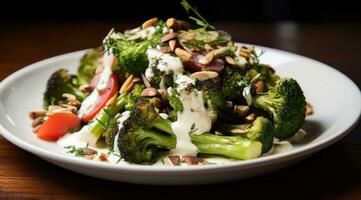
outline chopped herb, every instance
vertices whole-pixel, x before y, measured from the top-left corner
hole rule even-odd
[[[67,153],[70,153],[76,155],[74,156],[83,157],[85,156],[85,153],[83,149],[79,148],[77,148],[73,145],[70,145],[63,148],[68,149]]]
[[[186,0],[182,0],[180,4],[183,6],[187,13],[189,15],[191,10],[198,18],[191,16],[189,16],[189,19],[192,19],[197,24],[205,28],[208,28],[215,29],[215,27],[209,24],[209,22],[201,15],[196,7],[192,7]]]

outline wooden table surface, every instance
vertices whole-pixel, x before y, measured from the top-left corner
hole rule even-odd
[[[193,186],[156,186],[138,185],[106,181],[77,174],[51,164],[13,145],[0,136],[0,199],[113,199],[161,197],[172,198],[180,196],[187,198],[232,198],[243,199],[258,198],[269,199],[275,197],[294,199],[361,199],[361,127],[359,122],[352,132],[343,139],[330,147],[295,165],[269,174],[249,179],[220,184]],[[219,27],[230,32],[235,40],[277,48],[307,56],[321,61],[334,67],[347,75],[360,87],[361,83],[361,24],[307,24],[299,25],[290,23],[272,24],[220,23]],[[17,70],[31,63],[56,55],[76,50],[98,46],[102,39],[113,26],[121,30],[127,27],[137,25],[131,22],[44,22],[0,22],[0,81]]]

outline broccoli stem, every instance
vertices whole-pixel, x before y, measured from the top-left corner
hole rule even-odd
[[[175,137],[170,137],[167,135],[161,134],[157,132],[150,130],[137,129],[137,130],[133,132],[141,138],[136,138],[139,139],[146,139],[147,145],[152,145],[166,149],[170,149],[175,148],[176,144],[176,142]]]
[[[222,156],[236,159],[240,159],[245,160],[254,158],[259,157],[262,152],[262,143],[237,136],[218,136],[214,134],[209,133],[205,133],[200,135],[191,134],[191,139],[193,143],[198,147],[199,153],[204,154],[209,154]],[[171,127],[172,122],[166,119],[159,117],[154,123],[154,127],[171,135],[175,137],[175,135]]]
[[[126,94],[121,94],[123,95],[118,96],[115,102],[112,104],[102,109],[97,115],[89,124],[89,131],[94,137],[95,135],[96,140],[99,138],[106,128],[105,124],[118,113],[123,109],[126,103],[126,97],[125,99]]]
[[[200,135],[192,134],[191,137],[192,143],[196,145],[199,151],[199,153],[204,154],[218,155],[230,158],[245,160],[256,158],[260,156],[262,151],[262,144],[259,142],[246,139],[239,136],[220,136],[213,134],[205,133]]]

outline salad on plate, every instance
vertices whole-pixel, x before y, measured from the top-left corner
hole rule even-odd
[[[278,76],[270,65],[261,63],[260,58],[263,53],[251,46],[235,44],[228,33],[217,29],[201,16],[187,1],[183,0],[181,4],[189,14],[194,14],[190,18],[194,23],[173,18],[164,21],[154,18],[145,21],[141,26],[127,30],[123,33],[112,30],[104,39],[102,47],[90,50],[82,57],[76,74],[72,74],[66,69],[60,69],[54,72],[48,80],[43,97],[43,110],[31,111],[33,132],[42,140],[57,142],[67,153],[87,159],[124,164],[169,165],[178,166],[183,165],[219,164],[242,160],[253,159],[292,148],[292,143],[301,140],[304,133],[301,129],[306,113],[312,113],[310,105],[306,103],[303,92],[296,80]]]

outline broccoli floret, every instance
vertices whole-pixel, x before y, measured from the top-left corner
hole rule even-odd
[[[221,83],[220,78],[217,77],[217,78],[208,79],[203,81],[197,80],[196,83],[196,88],[201,91],[203,92],[203,100],[206,106],[207,106],[208,101],[210,101],[214,109],[217,110],[223,107],[225,102],[221,92]]]
[[[258,75],[257,81],[258,80],[263,81],[266,87],[266,91],[271,87],[275,85],[275,84],[279,79],[279,77],[273,73],[273,72],[272,68],[267,65],[263,64],[256,64],[251,68],[247,70],[244,76],[244,80],[248,83],[250,83],[252,79]]]
[[[119,130],[118,118],[114,117],[115,118],[111,118],[105,125],[105,130],[102,134],[102,136],[104,139],[105,143],[109,148],[110,151],[112,151],[114,146],[114,139]]]
[[[141,98],[138,102],[130,114],[129,118],[125,120],[122,127],[119,132],[118,141],[118,146],[122,157],[127,161],[144,164],[151,164],[155,162],[161,154],[170,149],[175,148],[176,142],[175,137],[166,133],[166,132],[150,130],[152,128],[161,128],[168,132],[170,127],[167,120],[160,117],[156,109],[160,101],[156,98],[148,99],[150,98]]]
[[[116,39],[110,37],[105,39],[105,45],[115,56],[124,69],[129,73],[135,75],[140,75],[144,73],[149,64],[147,53],[147,51],[150,47],[154,47],[157,43],[158,45],[160,38],[164,35],[160,34],[156,34],[150,39],[138,42],[130,40],[127,40],[125,36],[119,33],[120,38]]]
[[[66,93],[72,94],[80,101],[82,101],[85,97],[84,93],[81,92],[78,88],[77,80],[76,76],[69,74],[68,70],[64,69],[60,69],[53,73],[47,82],[46,90],[45,91],[43,97],[43,105],[44,109],[47,109],[49,105],[57,105],[61,104],[66,103],[66,98],[63,97],[63,94]]]
[[[298,83],[294,79],[288,78],[283,78],[278,81],[275,86],[271,88],[268,92],[261,94],[256,95],[253,100],[253,106],[264,110],[268,112],[272,117],[274,125],[275,131],[275,137],[279,139],[286,139],[293,136],[300,128],[304,120],[305,116],[305,104],[306,106],[305,98],[301,89]]]
[[[126,97],[125,111],[126,110],[131,110],[135,105],[138,101],[142,92],[145,88],[144,84],[139,84],[139,83],[135,85],[133,89]]]
[[[225,99],[235,101],[235,100],[240,101],[242,98],[241,99],[243,90],[248,84],[244,79],[244,72],[242,69],[229,66],[225,66],[225,67],[222,73],[222,95],[223,95]]]
[[[274,135],[274,128],[272,122],[267,119],[268,118],[261,117],[257,117],[256,120],[249,124],[243,124],[239,125],[233,124],[229,124],[221,122],[217,122],[215,125],[215,130],[219,130],[225,134],[238,135],[243,137],[254,141],[258,141],[262,143],[262,153],[268,152],[272,147],[273,143]]]
[[[158,115],[156,103],[152,103],[153,99],[143,99],[143,97],[132,111],[129,118],[123,123],[123,127],[119,130],[118,145],[121,155],[125,160],[136,163],[150,164],[155,162],[159,158],[160,154],[170,149],[175,148],[176,144],[176,139],[173,131],[171,127],[171,121],[167,119],[163,119]],[[207,154],[218,155],[231,158],[240,159],[250,159],[260,156],[262,149],[262,143],[237,136],[218,136],[214,134],[206,133],[201,135],[191,134],[191,140],[198,148],[200,154]]]
[[[80,62],[80,66],[78,68],[78,81],[79,85],[83,85],[88,84],[94,75],[97,68],[99,64],[98,65],[98,60],[100,59],[102,55],[102,51],[99,49],[93,49],[89,51],[81,58]]]
[[[142,90],[143,89],[140,89],[145,87],[141,84],[136,84],[133,89],[129,92],[119,95],[115,101],[101,110],[94,119],[89,122],[89,127],[88,131],[94,138],[94,143],[98,141],[98,140],[102,134],[107,128],[107,123],[118,113],[123,111],[127,108],[129,109],[133,108],[136,103],[140,97],[140,94]]]
[[[205,133],[200,135],[192,134],[191,137],[192,143],[196,145],[200,154],[216,155],[235,159],[246,160],[256,158],[260,156],[262,151],[262,145],[260,142],[251,140],[238,136],[220,136],[213,134],[209,133]]]

